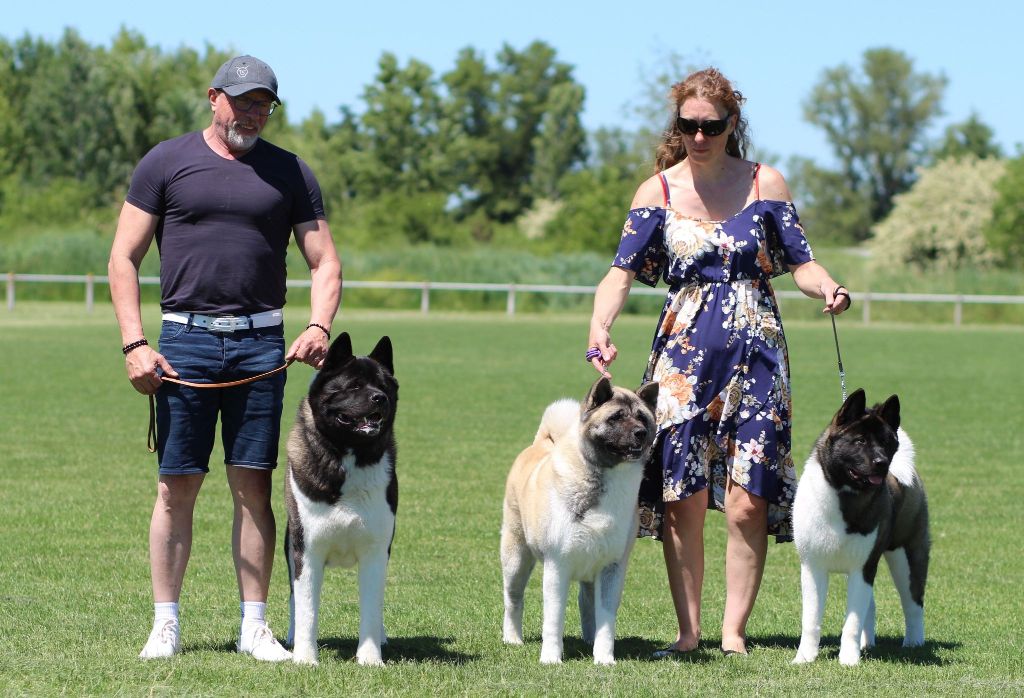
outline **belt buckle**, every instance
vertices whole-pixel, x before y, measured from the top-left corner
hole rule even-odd
[[[248,322],[246,318],[232,316],[216,317],[208,326],[208,330],[216,332],[229,332],[248,327]]]

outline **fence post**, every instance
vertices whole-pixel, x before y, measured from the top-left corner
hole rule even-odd
[[[515,314],[516,300],[516,288],[515,284],[510,284],[508,288],[506,311],[508,316],[512,316]]]
[[[421,313],[427,314],[429,310],[430,299],[429,301],[430,282],[428,281],[423,282],[421,293],[421,303],[420,305]]]
[[[953,322],[954,326],[959,327],[962,322],[963,299],[962,295],[958,295],[954,304],[954,313]]]
[[[865,293],[862,300],[862,321],[864,325],[868,325],[870,322],[870,293]]]
[[[14,272],[9,272],[7,276],[6,294],[7,298],[7,308],[10,312],[14,309],[15,301],[15,277]]]
[[[94,306],[94,287],[95,285],[93,273],[87,273],[86,278],[86,296],[85,294],[86,309],[87,313],[92,313]]]

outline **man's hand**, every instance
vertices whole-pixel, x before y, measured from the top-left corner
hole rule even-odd
[[[129,351],[125,358],[127,371],[129,379],[136,390],[145,395],[152,395],[158,391],[162,383],[160,372],[173,378],[179,378],[178,374],[162,355],[147,345],[143,345]]]
[[[326,333],[320,328],[312,326],[303,331],[292,344],[285,357],[286,361],[296,360],[318,369],[322,367],[328,351],[329,343]]]

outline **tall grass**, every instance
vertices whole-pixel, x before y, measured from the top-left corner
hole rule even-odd
[[[1024,628],[1020,622],[1019,582],[1024,574],[1018,539],[1023,522],[1019,473],[1024,415],[1012,378],[1024,333],[1016,329],[844,325],[841,332],[848,382],[865,388],[872,402],[897,391],[930,496],[934,544],[924,648],[900,649],[902,626],[897,595],[884,573],[878,582],[878,645],[857,670],[842,669],[836,661],[844,585],[834,580],[824,619],[824,657],[809,667],[792,667],[800,626],[799,562],[791,545],[773,545],[749,633],[755,651],[748,661],[730,661],[717,654],[723,599],[723,516],[708,514],[702,650],[683,662],[648,662],[649,653],[673,638],[673,615],[658,544],[640,541],[631,560],[618,629],[617,666],[597,668],[580,638],[575,604],[571,604],[565,665],[539,666],[540,590],[538,573],[528,589],[524,648],[501,644],[501,584],[497,553],[503,480],[514,456],[531,439],[544,406],[560,396],[582,396],[594,377],[582,360],[588,318],[584,315],[521,316],[343,312],[334,329],[351,332],[357,352],[366,353],[385,332],[394,339],[401,392],[398,421],[400,505],[386,598],[387,668],[362,668],[353,663],[358,607],[354,573],[332,569],[325,581],[319,669],[260,665],[231,651],[239,620],[230,549],[230,502],[222,467],[213,466],[197,505],[194,548],[182,598],[184,653],[174,660],[144,663],[136,659],[151,621],[146,532],[155,490],[155,461],[145,450],[146,400],[131,390],[123,374],[120,339],[108,307],[84,317],[79,304],[23,303],[12,313],[0,310],[0,513],[0,693],[7,695],[738,695],[875,695],[899,691],[908,695],[1003,695],[1024,693]],[[795,401],[794,456],[801,462],[840,401],[829,323],[787,318]],[[654,318],[622,317],[614,332],[623,356],[613,369],[617,384],[637,385]],[[287,625],[287,578],[279,558],[272,581],[268,616],[280,634]],[[289,369],[285,429],[312,373],[306,366]],[[290,337],[305,324],[307,310],[287,309]],[[283,532],[280,469],[274,502]],[[156,327],[156,308],[146,307],[146,326]]]

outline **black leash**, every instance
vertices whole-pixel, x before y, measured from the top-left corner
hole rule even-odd
[[[835,319],[835,314],[830,311],[831,320],[837,355],[842,397],[842,401],[844,404],[847,398],[847,393],[845,379],[845,373],[840,352],[837,329]],[[839,284],[834,292],[834,296],[845,296],[847,303],[845,310],[849,310],[852,305],[852,298],[845,286]]]
[[[847,397],[847,393],[845,381],[845,373],[839,347],[838,337],[835,319],[835,315],[830,312],[838,362],[838,367],[841,385],[842,399],[843,403],[845,403]]]

